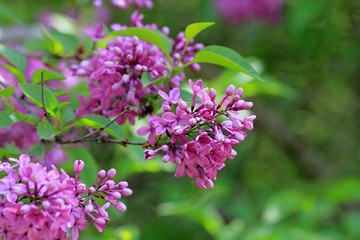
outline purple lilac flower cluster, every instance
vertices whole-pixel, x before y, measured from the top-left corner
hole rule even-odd
[[[170,71],[169,63],[164,54],[156,46],[141,40],[136,37],[118,37],[110,41],[105,49],[99,49],[95,51],[93,57],[83,61],[78,65],[73,66],[76,75],[89,77],[90,99],[80,96],[79,101],[81,105],[76,114],[80,117],[89,114],[97,114],[109,117],[113,117],[119,115],[125,108],[129,104],[133,109],[117,119],[117,123],[122,124],[127,120],[134,125],[135,117],[146,115],[151,107],[149,102],[144,100],[145,96],[151,94],[157,94],[158,87],[154,84],[144,86],[141,79],[143,73],[146,72],[150,74],[151,78],[155,80],[163,76]],[[174,68],[190,62],[193,58],[196,52],[200,50],[203,46],[202,44],[194,44],[192,40],[187,46],[184,33],[180,33],[174,41],[172,53]],[[142,24],[143,15],[136,12],[131,15],[131,22],[130,26],[148,28],[158,31],[158,27],[154,24]],[[169,86],[165,90],[163,85],[160,85],[160,89],[167,91],[174,87],[178,87],[185,77],[185,73],[181,73],[171,78]],[[101,25],[96,25],[88,33],[95,41],[104,36]],[[128,27],[117,24],[112,25],[112,30],[120,30]],[[200,66],[197,63],[190,65],[190,69],[199,70]],[[166,35],[170,34],[168,28],[164,27],[161,31]]]
[[[133,125],[135,116],[144,114],[147,107],[147,103],[143,101],[144,96],[152,93],[156,94],[156,85],[151,85],[144,87],[141,80],[142,73],[147,72],[154,79],[161,78],[167,68],[163,60],[164,55],[156,46],[140,40],[136,37],[119,37],[110,41],[106,49],[99,49],[94,52],[94,56],[87,60],[82,61],[77,67],[76,74],[80,76],[89,76],[89,87],[91,95],[90,99],[79,97],[81,105],[77,112],[77,116],[93,113],[109,117],[116,116],[122,112],[127,105],[135,107],[117,120],[118,124],[122,124],[128,119]]]
[[[139,9],[144,8],[150,9],[153,8],[153,4],[152,0],[110,0],[110,2],[114,7],[122,9],[128,9],[132,6],[134,6]],[[93,3],[95,7],[100,7],[103,5],[103,1],[101,0],[94,0]]]
[[[245,22],[249,20],[260,20],[266,23],[273,24],[277,22],[280,18],[283,5],[285,0],[231,0],[215,0],[215,7],[220,14],[226,19],[234,23],[240,23]]]
[[[70,239],[66,236],[71,233],[71,239],[79,239],[79,230],[83,230],[87,227],[88,221],[86,217],[91,220],[100,233],[105,230],[105,224],[110,221],[106,210],[111,204],[119,211],[126,211],[126,206],[118,200],[123,196],[128,196],[133,193],[128,187],[128,183],[123,181],[116,183],[112,180],[116,173],[115,168],[108,171],[102,170],[98,173],[98,177],[94,184],[88,188],[84,184],[79,181],[79,173],[83,170],[85,163],[80,160],[76,160],[73,168],[76,177],[70,177],[64,170],[58,171],[54,165],[50,171],[38,163],[31,163],[28,155],[23,154],[17,159],[8,159],[16,164],[11,165],[8,161],[0,164],[0,172],[5,175],[0,181],[0,193],[2,196],[0,199],[0,236],[4,239]],[[102,199],[107,202],[101,206],[96,199]]]
[[[202,79],[195,82],[189,80],[191,88],[193,92],[190,109],[187,103],[180,97],[180,91],[177,87],[170,91],[169,95],[159,89],[159,94],[164,100],[162,108],[164,113],[160,116],[151,116],[148,120],[148,126],[140,127],[137,131],[139,135],[144,136],[148,135],[148,143],[156,149],[145,149],[145,159],[152,159],[157,154],[161,152],[165,153],[162,158],[163,162],[174,162],[177,166],[175,177],[182,177],[186,172],[187,176],[195,180],[197,186],[202,189],[213,188],[213,182],[216,178],[217,172],[225,166],[226,158],[233,159],[237,154],[233,147],[243,141],[247,135],[244,130],[253,130],[253,125],[254,115],[248,116],[244,118],[237,116],[240,111],[249,109],[253,106],[253,102],[247,102],[241,99],[243,92],[242,88],[236,89],[232,84],[227,88],[225,94],[218,103],[216,100],[216,91],[213,89],[208,90],[202,87]]]

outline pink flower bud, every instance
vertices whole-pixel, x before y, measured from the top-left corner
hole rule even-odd
[[[94,194],[96,191],[94,187],[89,187],[88,192],[90,195]]]
[[[243,94],[243,89],[242,88],[238,88],[235,93],[235,94],[240,96],[240,98]]]
[[[132,62],[134,58],[131,54],[127,54],[126,57],[126,59],[130,62]]]
[[[98,173],[98,178],[102,178],[101,179],[105,177],[106,175],[106,171],[104,170],[100,170]]]
[[[128,182],[124,181],[122,181],[118,183],[118,187],[122,189],[122,188],[126,188],[128,186]]]
[[[124,188],[121,192],[122,195],[126,196],[130,196],[133,192],[132,190],[128,188]]]
[[[111,61],[105,61],[104,64],[105,67],[108,68],[113,68],[114,67],[114,63]]]
[[[119,211],[125,212],[127,208],[126,208],[125,204],[121,202],[117,202],[114,206],[115,206],[115,208]]]
[[[163,112],[170,112],[171,111],[171,107],[169,105],[165,105],[161,108],[163,108]]]
[[[212,88],[209,90],[209,95],[211,99],[215,99],[216,97],[216,90]]]
[[[161,148],[162,151],[167,152],[169,150],[169,146],[167,145],[163,145]]]
[[[204,104],[207,109],[213,109],[214,105],[212,101],[211,100],[207,100]]]
[[[171,159],[169,155],[167,154],[166,154],[162,157],[162,161],[165,163],[169,161]]]
[[[76,160],[74,163],[73,168],[75,173],[77,173],[77,174],[81,172],[83,169],[85,165],[83,161],[81,160]]]
[[[114,178],[116,174],[116,170],[114,168],[110,168],[112,169],[108,170],[107,175],[107,177],[111,179],[112,178]]]
[[[193,118],[189,119],[189,122],[190,126],[194,126],[198,123],[197,122],[196,118]]]
[[[228,86],[226,90],[226,94],[229,96],[233,94],[235,90],[235,86],[231,84],[231,85]]]

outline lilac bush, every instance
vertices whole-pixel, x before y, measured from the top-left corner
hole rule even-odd
[[[100,233],[106,230],[106,225],[110,220],[107,209],[111,206],[122,213],[127,209],[121,198],[133,194],[126,181],[114,182],[116,171],[113,167],[108,171],[97,169],[97,178],[93,184],[87,185],[81,181],[80,174],[89,175],[90,171],[85,168],[85,161],[96,168],[90,152],[86,150],[86,143],[111,143],[123,146],[136,145],[143,148],[146,161],[161,155],[163,162],[171,162],[176,166],[175,177],[187,176],[195,181],[197,187],[201,189],[212,189],[218,173],[225,165],[227,159],[234,159],[237,153],[234,148],[242,142],[253,128],[255,116],[250,113],[253,103],[242,99],[243,90],[232,85],[228,86],[224,94],[218,95],[215,89],[206,87],[203,80],[185,82],[187,69],[199,72],[201,63],[207,63],[229,68],[259,79],[257,73],[245,59],[233,50],[219,46],[206,46],[193,40],[199,33],[215,23],[203,22],[191,24],[172,38],[168,27],[160,27],[155,23],[143,23],[144,16],[136,10],[131,16],[129,26],[115,23],[108,27],[98,22],[82,31],[92,42],[92,49],[83,46],[80,38],[57,30],[55,25],[43,32],[43,38],[37,44],[45,44],[44,49],[32,54],[18,45],[14,48],[0,44],[0,152],[2,160],[0,167],[0,236],[4,239],[78,239],[80,230],[87,229],[89,220]],[[148,0],[110,1],[113,6],[123,9],[135,8],[152,8],[152,1]],[[137,129],[137,134],[148,137],[146,141],[135,143],[135,129],[124,136],[121,129],[127,121],[133,126],[140,118],[145,118],[148,124]],[[72,172],[58,168],[70,160],[74,161]],[[92,3],[97,9],[104,6],[103,1],[96,0]],[[73,157],[84,154],[84,158]]]

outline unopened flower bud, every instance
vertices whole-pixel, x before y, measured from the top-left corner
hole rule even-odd
[[[118,202],[114,205],[115,207],[118,211],[122,211],[122,212],[126,211],[127,208],[126,208],[125,204],[121,202]]]
[[[179,135],[183,134],[184,130],[182,126],[176,126],[176,128],[175,126],[173,130],[175,135]]]
[[[233,94],[235,90],[235,86],[231,84],[231,85],[228,86],[226,90],[226,94],[229,96]]]
[[[128,188],[124,188],[121,192],[122,195],[126,196],[130,196],[133,192],[132,190]]]
[[[243,89],[242,88],[238,88],[235,93],[235,94],[240,96],[240,98],[243,94]]]
[[[74,163],[73,168],[75,173],[77,173],[77,174],[81,172],[83,169],[85,165],[83,161],[81,160],[76,160]]]
[[[214,105],[212,101],[211,100],[207,100],[204,104],[207,109],[213,109]]]
[[[161,148],[162,151],[167,152],[169,150],[169,146],[167,145],[163,145]]]
[[[115,177],[116,173],[116,170],[114,168],[110,168],[112,169],[108,170],[107,175],[107,177],[111,179],[111,178]]]
[[[104,178],[106,175],[106,171],[104,170],[100,170],[98,173],[98,178]]]
[[[216,97],[216,90],[212,88],[209,90],[209,95],[212,100],[214,100]]]
[[[122,77],[121,81],[125,83],[128,83],[130,79],[130,76],[128,74],[124,74]]]
[[[128,54],[127,53],[126,58],[129,62],[133,61],[134,57],[130,54]]]
[[[194,126],[198,123],[197,122],[196,118],[193,118],[189,119],[189,122],[190,126]]]
[[[165,112],[170,112],[171,111],[171,107],[169,105],[165,105],[162,107],[164,113]]]
[[[111,87],[111,89],[115,91],[116,90],[120,88],[121,84],[120,82],[115,82]]]
[[[96,191],[94,187],[89,187],[88,192],[90,195],[94,194]]]
[[[108,68],[113,68],[114,67],[114,63],[111,61],[105,61],[104,64],[105,67]]]
[[[126,188],[128,186],[128,182],[124,181],[122,181],[118,183],[118,187],[121,188]]]

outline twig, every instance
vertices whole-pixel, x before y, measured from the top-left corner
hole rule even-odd
[[[44,111],[44,115],[47,120],[51,123],[51,120],[49,115],[47,111],[46,110],[44,96],[44,70],[43,70],[40,72],[41,76],[41,94],[42,104],[42,108]]]
[[[101,127],[97,130],[88,134],[81,138],[79,139],[86,139],[99,133],[103,131],[112,124],[119,118],[125,114],[126,112],[130,111],[131,107],[128,105],[127,105],[122,112],[111,121],[107,124],[105,126]]]
[[[52,139],[44,139],[41,141],[46,142],[57,143],[62,145],[79,143],[92,142],[108,143],[117,144],[124,146],[131,145],[137,145],[146,146],[147,144],[147,142],[131,142],[126,140],[122,140],[110,139],[100,136],[102,137],[94,138],[80,138],[67,140],[63,140],[58,138]]]
[[[54,138],[56,139],[44,139],[41,141],[46,142],[51,142],[61,144],[70,144],[88,142],[94,142],[115,143],[120,144],[124,146],[128,144],[138,145],[142,145],[145,143],[133,143],[122,140],[108,139],[101,136],[96,138],[95,135],[102,132],[103,131],[112,124],[120,117],[124,115],[126,112],[130,111],[131,107],[130,106],[126,106],[123,111],[107,124],[105,126],[101,127],[95,131],[88,134],[82,137],[68,140],[63,140],[57,137]]]

